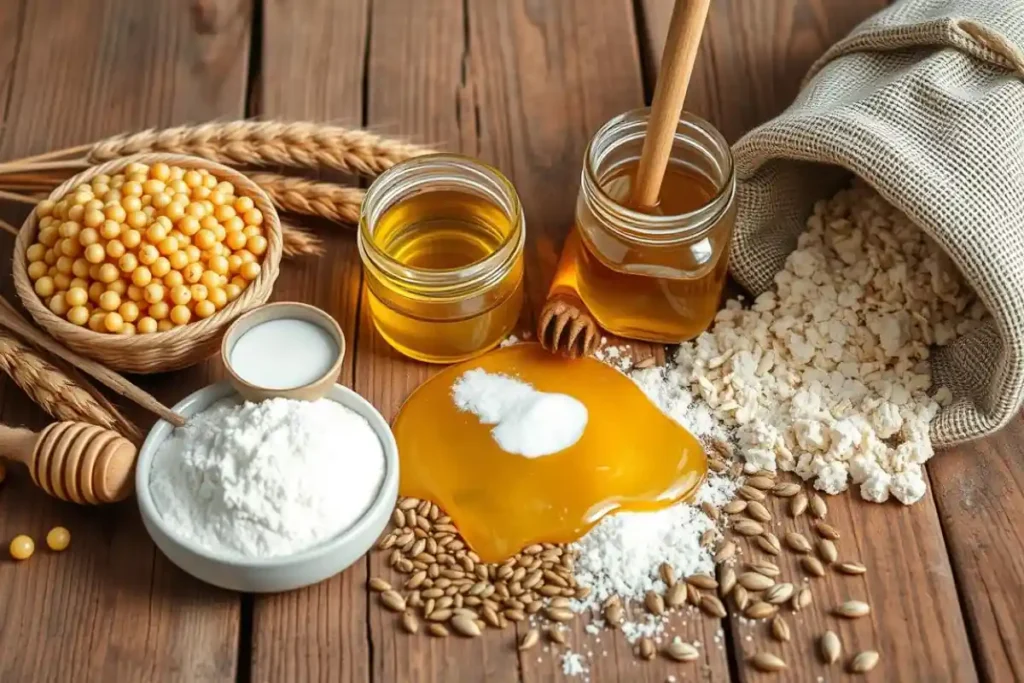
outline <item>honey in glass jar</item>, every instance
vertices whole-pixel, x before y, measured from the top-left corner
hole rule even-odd
[[[471,358],[497,346],[514,328],[523,303],[523,247],[526,231],[518,197],[511,183],[498,171],[468,157],[440,154],[415,158],[397,165],[377,178],[366,193],[361,212],[358,246],[364,269],[371,317],[380,334],[393,348],[414,359],[436,363],[451,363]]]
[[[603,328],[618,336],[662,343],[676,343],[696,337],[710,325],[719,306],[728,268],[728,251],[736,216],[735,191],[732,157],[725,139],[707,121],[686,113],[679,121],[658,202],[654,207],[634,207],[629,204],[650,112],[644,108],[615,117],[597,132],[586,150],[574,225],[566,241],[550,293],[576,293]]]

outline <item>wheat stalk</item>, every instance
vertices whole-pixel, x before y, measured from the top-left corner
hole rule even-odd
[[[299,227],[282,222],[283,250],[284,255],[290,257],[307,256],[305,255],[320,256],[325,252],[321,240],[310,232]]]
[[[328,168],[349,173],[376,176],[401,161],[433,152],[429,148],[398,140],[390,139],[368,131],[308,122],[250,121],[232,121],[211,123],[118,135],[95,143],[85,156],[85,160],[93,163],[144,152],[162,152],[188,154],[235,166],[265,167],[274,165],[311,169]]]
[[[348,187],[330,183],[266,172],[254,172],[246,174],[268,194],[271,200],[280,210],[304,215],[319,216],[335,222],[355,224],[359,221],[360,208],[365,192],[362,188]],[[26,188],[7,184],[8,177],[0,174],[0,198],[25,203],[38,203],[38,198],[25,194],[26,190],[30,191],[42,189],[38,187]],[[64,178],[42,178],[36,182],[45,183],[51,188],[63,182]]]
[[[29,397],[49,414],[59,420],[80,421],[101,426],[116,431],[135,443],[141,443],[142,435],[138,427],[122,415],[110,403],[105,404],[70,376],[31,347],[5,332],[0,331],[0,367]]]
[[[265,191],[276,206],[285,211],[308,215],[320,216],[335,222],[355,224],[359,221],[360,208],[365,192],[361,188],[346,187],[299,177],[292,177],[269,173],[253,173],[248,176]]]

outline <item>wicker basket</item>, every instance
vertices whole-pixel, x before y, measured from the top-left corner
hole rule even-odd
[[[185,168],[206,169],[219,179],[232,182],[240,194],[250,197],[264,216],[263,225],[268,244],[259,275],[236,299],[211,316],[168,331],[128,336],[100,333],[75,325],[51,312],[35,292],[27,271],[26,250],[35,240],[38,228],[38,219],[35,211],[27,218],[18,235],[14,250],[13,275],[16,289],[24,306],[38,324],[51,335],[70,349],[120,371],[136,373],[154,373],[174,370],[194,365],[217,352],[222,334],[236,317],[268,300],[279,271],[283,242],[280,221],[272,202],[260,188],[240,172],[220,164],[189,156],[159,153],[148,153],[117,159],[91,168],[66,181],[51,193],[50,198],[57,201],[73,188],[102,174],[114,175],[133,162],[149,164],[160,162]]]

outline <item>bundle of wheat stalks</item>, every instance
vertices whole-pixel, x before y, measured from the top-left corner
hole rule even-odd
[[[364,177],[376,176],[400,161],[432,152],[429,148],[383,137],[368,131],[308,122],[234,121],[145,131],[119,135],[93,143],[60,150],[0,164],[0,198],[33,205],[70,176],[97,163],[145,152],[163,152],[193,155],[228,165],[244,172],[265,191],[282,213],[323,217],[333,222],[350,225],[357,223],[363,192],[360,188],[315,180],[302,175],[328,170]],[[306,230],[284,223],[284,250],[288,256],[317,255],[322,252],[319,238]],[[275,169],[286,169],[299,175],[284,175]],[[3,224],[4,229],[15,231],[15,227]]]
[[[430,153],[430,149],[359,130],[308,122],[234,121],[123,134],[88,144],[0,163],[0,199],[34,206],[65,180],[94,164],[145,152],[165,152],[197,156],[235,167],[250,176],[284,214],[318,216],[346,226],[357,223],[364,190],[307,177],[324,170],[341,172],[351,176],[374,177],[402,160]],[[137,443],[142,433],[73,368],[27,345],[5,331],[0,331],[0,366],[37,404],[57,419],[83,421],[113,429]],[[319,255],[322,251],[320,240],[307,230],[282,222],[286,256]],[[15,235],[18,229],[0,220],[0,227]]]

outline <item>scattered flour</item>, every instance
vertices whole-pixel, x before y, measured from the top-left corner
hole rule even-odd
[[[666,588],[658,573],[662,563],[669,563],[680,576],[712,572],[714,566],[710,550],[700,546],[701,536],[716,524],[697,506],[705,500],[718,507],[733,498],[739,482],[713,473],[698,492],[693,504],[681,503],[657,512],[634,513],[624,512],[607,516],[572,547],[578,553],[574,574],[579,585],[590,588],[590,593],[584,600],[574,601],[573,608],[579,612],[594,610],[613,594],[627,600],[642,601],[648,591],[663,592]],[[645,615],[652,618],[622,625],[623,631],[631,643],[641,636],[657,632],[662,620]]]
[[[484,425],[495,425],[491,432],[494,439],[504,451],[530,458],[540,457],[553,454],[572,446],[582,437],[588,421],[587,407],[575,398],[566,394],[537,391],[529,384],[505,375],[487,372],[482,369],[473,369],[462,374],[452,386],[452,396],[456,406],[477,416]]]
[[[586,675],[589,670],[584,663],[583,656],[579,653],[567,651],[562,656],[562,671],[565,676],[577,676]]]
[[[680,371],[673,367],[652,367],[644,369],[635,369],[628,374],[649,398],[667,415],[675,420],[698,438],[723,440],[727,438],[727,434],[708,406],[701,400],[695,400],[688,388],[689,383]]]
[[[252,558],[280,557],[303,551],[345,530],[359,519],[375,498],[385,472],[383,448],[374,430],[362,416],[332,400],[309,402],[276,398],[258,403],[219,402],[175,430],[154,456],[149,488],[160,516],[175,534],[219,554]]]
[[[632,369],[634,364],[631,356],[625,352],[626,350],[620,347],[609,345],[607,337],[602,337],[600,341],[599,347],[594,354],[595,358],[625,373]]]

